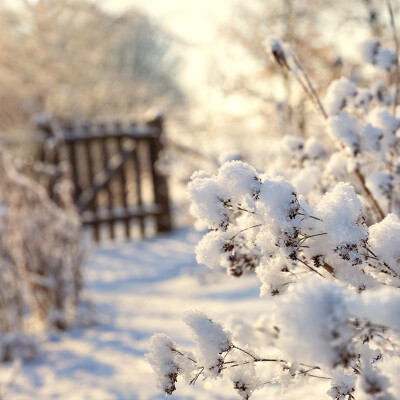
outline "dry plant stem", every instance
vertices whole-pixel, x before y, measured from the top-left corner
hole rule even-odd
[[[377,261],[378,261],[379,264],[389,270],[392,276],[396,278],[400,278],[400,276],[385,262],[380,262],[377,255],[367,246],[364,248],[374,257],[370,257]]]
[[[257,224],[252,226],[251,226],[247,228],[245,228],[236,233],[236,234],[229,239],[229,240],[233,240],[235,237],[241,233],[250,229],[256,228],[262,226],[262,224]]]
[[[313,216],[302,213],[298,213],[298,215],[301,215],[305,217],[306,218],[301,219],[303,220],[308,217],[309,218],[316,219],[314,220],[322,221],[321,219]]]
[[[195,376],[190,382],[189,385],[194,385],[199,377],[203,372],[204,371],[204,367],[201,367],[199,371]]]
[[[314,103],[321,113],[326,120],[327,118],[327,114],[314,87],[313,86],[310,79],[308,75],[303,68],[297,56],[294,56],[293,58],[296,65],[302,73],[307,85],[308,91],[306,90],[310,95],[313,100]],[[303,85],[302,84],[304,90],[304,83]]]
[[[319,236],[327,235],[327,233],[319,233],[317,234],[310,235],[306,235],[300,240],[300,244],[301,243],[310,238],[311,238]]]
[[[309,372],[317,370],[320,370],[320,367],[312,367],[307,370],[291,374],[292,378],[293,377],[297,375],[305,375],[316,378],[328,380],[332,380],[332,378],[323,376],[313,375],[315,374],[310,374]]]
[[[299,258],[295,259],[304,265],[313,272],[317,274],[321,277],[325,279],[327,278],[324,276],[312,267],[307,263]]]
[[[232,349],[233,348],[240,351],[244,353],[252,358],[254,362],[276,362],[288,364],[286,360],[277,359],[261,358],[260,358],[253,355],[249,352],[235,345],[232,345]]]
[[[247,212],[252,214],[256,214],[255,213],[254,211],[247,210],[240,207],[238,207],[239,212],[240,211]]]
[[[308,370],[296,372],[296,373],[291,374],[292,377],[299,375],[305,375],[316,378],[328,380],[332,380],[332,378],[328,377],[311,374],[309,372],[316,370],[320,370],[320,368],[318,367],[310,367]],[[277,383],[276,379],[271,381],[268,381],[264,383],[266,384]]]
[[[328,116],[323,106],[318,94],[313,86],[309,77],[296,56],[294,54],[293,59],[295,64],[302,74],[306,84],[295,74],[293,74],[296,79],[301,85],[305,93],[309,98],[325,120],[327,120]],[[380,222],[385,216],[377,202],[370,191],[366,186],[365,179],[360,171],[356,170],[356,176],[362,186],[367,197],[375,213],[377,222]],[[398,45],[397,35],[394,24],[393,13],[390,2],[390,0],[387,0],[392,23],[393,34],[396,45],[396,94],[394,104],[394,110],[396,107],[398,102],[399,90],[399,76]],[[284,65],[290,72],[290,67],[285,61],[285,65],[280,64],[282,68]]]
[[[361,172],[357,169],[356,168],[355,175],[359,181],[362,186],[367,198],[371,205],[375,213],[377,218],[377,222],[379,222],[385,218],[385,215],[379,205],[375,198],[373,196],[371,192],[366,185],[365,179]]]
[[[185,357],[189,360],[195,363],[197,363],[197,361],[188,356],[184,354],[178,350],[174,348],[171,348],[171,351],[174,352],[178,353],[180,355]]]
[[[325,262],[324,261],[323,267],[326,271],[334,277],[335,277],[334,271],[333,267],[328,264]]]
[[[317,111],[321,111],[318,105],[318,104],[312,94],[307,90],[307,86],[304,83],[300,78],[296,76],[296,80],[298,81],[302,88],[305,93],[313,105],[316,107]]]
[[[400,91],[399,84],[400,76],[399,53],[399,43],[395,23],[393,11],[390,0],[386,0],[386,2],[390,17],[390,22],[392,30],[393,38],[395,45],[395,52],[396,56],[395,61],[395,95],[393,103],[393,115],[396,116],[397,106],[399,102],[399,89]]]

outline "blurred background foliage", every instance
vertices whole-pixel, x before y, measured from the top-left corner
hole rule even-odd
[[[21,6],[11,8],[4,4],[0,8],[0,130],[7,131],[21,129],[31,122],[33,115],[48,111],[61,118],[73,118],[130,113],[141,113],[154,103],[154,97],[159,104],[167,107],[184,103],[185,97],[177,79],[182,61],[173,48],[174,39],[144,14],[138,11],[129,11],[117,16],[104,12],[96,3],[83,0],[41,0],[33,3],[21,2]]]
[[[262,0],[208,0],[193,6],[181,0],[153,0],[147,5],[137,0],[92,1],[88,0],[5,0],[0,5],[0,130],[14,137],[20,132],[31,134],[33,116],[47,111],[62,119],[90,118],[97,116],[134,115],[140,117],[150,108],[166,111],[170,141],[184,145],[175,153],[170,154],[174,162],[184,154],[186,158],[173,173],[185,180],[202,159],[213,165],[221,152],[239,148],[248,158],[255,141],[287,134],[306,136],[321,128],[315,118],[308,118],[314,111],[295,82],[285,75],[265,51],[265,40],[270,37],[279,37],[288,42],[297,54],[321,97],[332,80],[344,74],[357,82],[367,78],[359,73],[360,60],[355,56],[359,41],[378,37],[388,48],[393,48],[385,2],[377,0],[332,1]],[[399,10],[398,1],[392,1],[396,16]],[[197,150],[184,152],[185,147]],[[206,20],[208,14],[216,18]]]
[[[306,137],[315,129],[315,125],[307,126],[308,113],[313,111],[298,83],[283,73],[281,68],[271,58],[265,47],[266,39],[273,37],[279,38],[290,45],[300,60],[322,98],[329,83],[341,76],[349,76],[352,80],[357,81],[367,78],[360,75],[361,60],[358,56],[358,46],[363,40],[377,38],[390,48],[394,49],[391,29],[385,2],[372,0],[337,1],[333,2],[325,0],[306,1],[286,0],[253,0],[237,2],[229,18],[219,28],[219,33],[211,58],[209,73],[210,85],[218,90],[219,95],[215,95],[215,103],[223,101],[222,113],[211,113],[210,121],[216,131],[227,129],[224,125],[228,124],[232,133],[240,126],[248,131],[263,132],[269,136],[281,136],[289,133]],[[397,1],[392,1],[396,16],[400,6]]]

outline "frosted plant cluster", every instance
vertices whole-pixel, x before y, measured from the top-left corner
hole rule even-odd
[[[336,400],[395,400],[400,392],[398,377],[400,370],[400,291],[400,119],[396,117],[398,106],[396,83],[388,87],[376,82],[367,87],[359,87],[347,78],[339,78],[327,88],[324,100],[320,100],[300,62],[288,45],[273,38],[269,43],[271,55],[285,71],[291,73],[308,95],[322,118],[326,134],[324,140],[287,136],[282,138],[280,154],[263,173],[243,161],[228,161],[214,174],[201,171],[194,174],[188,186],[191,211],[210,229],[196,247],[197,261],[211,268],[225,268],[228,274],[235,277],[254,272],[260,280],[261,296],[274,297],[275,313],[261,317],[257,324],[258,334],[248,335],[244,340],[230,332],[221,325],[198,312],[188,314],[184,319],[192,330],[197,347],[195,355],[180,349],[167,338],[157,335],[152,340],[148,357],[157,375],[160,388],[170,395],[181,374],[191,385],[200,379],[212,379],[223,375],[228,377],[241,398],[248,399],[255,390],[275,382],[285,386],[305,379],[330,381],[329,397]],[[396,56],[377,42],[369,42],[361,46],[363,59],[389,74],[396,68]],[[159,351],[161,338],[164,344]]]
[[[276,156],[265,165],[265,172],[272,176],[283,176],[293,184],[299,193],[305,196],[312,204],[316,204],[325,193],[333,188],[336,183],[343,181],[350,182],[360,195],[368,223],[381,221],[388,213],[400,214],[400,197],[399,193],[400,175],[400,137],[398,131],[400,119],[395,116],[399,109],[399,91],[394,83],[382,83],[391,81],[390,77],[396,72],[395,54],[386,49],[382,49],[380,43],[376,40],[376,50],[369,52],[375,54],[380,52],[392,54],[391,62],[384,67],[367,54],[372,42],[366,42],[361,47],[363,59],[382,70],[381,82],[377,79],[369,83],[364,79],[362,88],[343,76],[331,83],[326,91],[325,97],[321,101],[299,61],[287,45],[276,39],[268,41],[270,54],[284,70],[292,74],[307,94],[322,118],[323,135],[318,134],[314,137],[305,138],[291,135],[283,136]]]

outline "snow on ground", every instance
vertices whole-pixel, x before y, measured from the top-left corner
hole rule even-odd
[[[7,395],[7,399],[20,400],[36,399],[89,400],[153,400],[166,398],[157,388],[151,369],[144,358],[148,341],[154,332],[166,332],[181,346],[190,346],[189,333],[182,320],[183,313],[190,309],[199,309],[220,322],[243,316],[254,322],[260,312],[268,312],[269,302],[259,299],[259,283],[255,277],[232,279],[220,273],[212,272],[195,262],[194,247],[201,235],[188,229],[158,238],[114,245],[104,245],[95,251],[87,267],[86,276],[87,296],[95,305],[96,315],[99,323],[90,327],[73,329],[60,335],[49,334],[40,346],[40,354],[36,361],[23,366]],[[199,381],[194,388],[178,382],[177,389],[172,398],[182,400],[239,399],[228,383],[218,380],[206,385]],[[313,381],[300,390],[292,386],[281,398],[279,386],[268,387],[252,396],[254,400],[269,398],[290,400],[300,398],[323,400],[326,396],[314,395],[314,391],[318,390],[319,382]],[[0,382],[4,382],[9,374],[10,365],[1,365],[0,370]]]

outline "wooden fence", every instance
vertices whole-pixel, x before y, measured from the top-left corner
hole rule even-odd
[[[104,123],[89,122],[57,124],[52,123],[40,126],[48,135],[47,143],[51,142],[56,149],[53,153],[53,162],[57,164],[63,161],[68,161],[71,178],[74,186],[74,202],[85,226],[92,228],[95,240],[98,241],[106,235],[113,240],[117,235],[117,228],[122,229],[124,237],[129,238],[139,233],[142,237],[147,236],[150,229],[157,232],[166,232],[172,229],[167,179],[157,168],[158,155],[162,149],[163,118],[160,116],[142,125],[134,124],[127,125],[120,122]],[[49,187],[50,192],[54,189]]]

